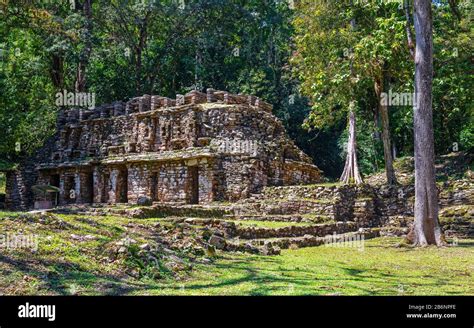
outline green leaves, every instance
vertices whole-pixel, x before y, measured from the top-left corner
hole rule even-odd
[[[355,3],[352,7],[338,2],[302,1],[297,7],[293,24],[295,28],[295,44],[296,50],[292,59],[295,74],[301,81],[301,93],[312,100],[312,110],[305,121],[305,128],[332,129],[345,122],[349,101],[353,96],[359,102],[358,122],[367,127],[374,126],[374,110],[378,106],[374,88],[375,81],[382,81],[387,78],[385,85],[394,92],[402,92],[413,93],[413,84],[414,64],[407,45],[406,22],[404,11],[397,5],[378,2]],[[458,23],[450,11],[449,6],[438,6],[434,9],[435,37],[435,73],[433,90],[434,127],[437,153],[449,152],[453,142],[457,142],[466,150],[472,147],[473,106],[472,101],[473,77],[469,73],[472,69],[470,56],[473,44],[468,21],[469,13],[467,8],[461,7],[462,19]],[[411,155],[413,148],[413,118],[411,106],[392,106],[389,110],[392,139],[401,155]],[[362,156],[371,156],[362,142],[362,150],[361,165],[365,171],[371,166],[363,163],[368,160]],[[355,17],[355,32],[350,29],[350,20]],[[375,162],[380,161],[382,153],[377,150]],[[380,123],[375,122],[375,128]]]
[[[146,93],[174,96],[195,87],[220,89],[257,95],[274,104],[274,110],[301,147],[315,158],[318,165],[327,171],[337,168],[340,150],[337,146],[337,140],[346,123],[346,114],[350,98],[358,99],[357,120],[365,127],[374,126],[374,79],[386,74],[390,76],[390,88],[397,92],[413,92],[413,64],[407,48],[404,12],[396,5],[370,1],[349,6],[346,1],[295,1],[295,8],[291,9],[286,2],[200,0],[186,1],[184,9],[179,7],[179,0],[151,1],[94,0],[92,10],[92,32],[85,28],[86,20],[79,7],[72,11],[68,2],[42,2],[36,6],[19,4],[0,17],[0,103],[0,157],[13,162],[37,148],[54,130],[56,110],[54,94],[60,89],[74,90],[78,63],[85,54],[90,41],[92,50],[85,70],[88,92],[95,92],[97,104],[125,99]],[[454,141],[458,142],[461,150],[473,147],[472,101],[472,35],[467,6],[459,6],[462,18],[459,22],[447,6],[438,6],[434,12],[435,68],[433,102],[437,152],[447,152]],[[391,136],[402,156],[412,152],[412,108],[399,106],[390,108]],[[355,32],[349,24],[354,16],[356,21]],[[16,142],[21,142],[20,153],[15,150]],[[291,95],[296,101],[288,103]]]

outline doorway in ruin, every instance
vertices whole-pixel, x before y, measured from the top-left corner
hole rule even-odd
[[[190,166],[189,168],[188,166],[189,178],[189,200],[190,204],[198,204],[199,202],[199,170],[198,166]]]
[[[60,175],[58,174],[52,174],[50,177],[49,185],[50,184],[52,186],[59,188],[60,186]]]
[[[110,183],[110,177],[109,173],[104,173],[102,177],[103,178],[101,192],[101,203],[107,203],[109,198],[109,192],[111,188]]]
[[[71,203],[75,202],[77,196],[76,194],[75,187],[76,183],[75,178],[73,175],[67,175],[66,177],[65,175],[64,188],[64,201],[67,203]]]
[[[59,189],[60,187],[60,175],[58,174],[52,174],[51,176],[50,174],[49,183],[50,185]],[[58,192],[57,192],[53,194],[52,199],[54,206],[57,206],[59,202],[58,197]]]
[[[94,199],[94,191],[93,174],[92,172],[85,174],[84,196],[82,197],[84,197],[83,201],[86,203],[93,203]]]
[[[152,201],[158,201],[158,194],[157,190],[158,180],[158,174],[157,172],[153,172],[151,178],[151,197]]]
[[[119,203],[127,203],[128,201],[128,171],[127,169],[123,169],[119,171],[119,173],[117,181],[117,199]]]

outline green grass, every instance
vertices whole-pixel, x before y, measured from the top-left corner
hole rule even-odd
[[[5,211],[1,210],[0,213],[0,219],[1,219],[8,217],[17,216],[21,213],[17,212]]]
[[[0,294],[17,295],[25,294],[86,295],[287,295],[474,295],[474,240],[460,240],[457,247],[438,248],[432,247],[422,249],[396,246],[401,240],[397,238],[379,238],[366,241],[364,249],[348,248],[316,247],[282,251],[282,255],[270,257],[237,253],[218,253],[218,258],[210,264],[195,264],[193,270],[182,276],[179,281],[166,277],[160,280],[148,278],[133,278],[125,274],[122,266],[128,263],[107,261],[105,254],[108,245],[126,236],[136,239],[139,244],[153,239],[153,224],[163,219],[142,220],[108,216],[98,217],[71,215],[59,215],[61,226],[56,222],[47,223],[29,222],[18,218],[18,213],[0,212],[0,230],[2,234],[11,233],[38,234],[40,248],[35,252],[23,249],[11,250],[0,249]],[[71,234],[96,236],[94,240],[78,241],[72,238]]]
[[[396,238],[379,238],[367,241],[363,251],[349,248],[316,247],[283,251],[281,256],[272,257],[226,254],[213,265],[198,269],[191,278],[180,286],[170,285],[161,285],[163,289],[148,290],[150,294],[233,295],[455,295],[474,294],[474,281],[472,275],[474,268],[474,240],[462,240],[457,247],[415,249],[394,247],[400,240]]]

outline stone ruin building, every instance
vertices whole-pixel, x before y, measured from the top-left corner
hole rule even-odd
[[[37,197],[31,190],[33,185],[48,185],[57,187],[61,191],[54,198],[58,205],[97,203],[136,203],[165,202],[193,204],[199,203],[204,204],[215,201],[236,201],[260,192],[266,186],[305,184],[320,182],[321,172],[301,150],[288,137],[282,124],[272,113],[272,106],[256,97],[231,94],[227,92],[208,89],[206,93],[193,91],[185,95],[177,95],[176,99],[146,95],[129,100],[101,106],[91,110],[79,109],[60,110],[56,134],[33,156],[20,165],[18,169],[7,172],[6,207],[12,209],[27,209],[32,207]]]

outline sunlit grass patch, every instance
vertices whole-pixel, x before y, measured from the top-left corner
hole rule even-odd
[[[108,261],[107,248],[126,236],[135,239],[138,245],[152,241],[156,238],[153,234],[157,223],[168,225],[172,224],[163,219],[134,219],[110,216],[56,215],[56,220],[32,221],[20,219],[18,213],[0,212],[0,231],[4,234],[36,234],[39,241],[37,250],[23,249],[2,249],[0,256],[0,293],[11,295],[38,294],[72,295],[270,295],[474,295],[474,240],[459,240],[457,246],[441,248],[432,247],[416,248],[400,245],[401,238],[381,238],[366,240],[363,248],[323,246],[288,250],[283,250],[280,256],[265,256],[237,253],[218,252],[217,258],[208,263],[195,262],[188,274],[178,280],[166,275],[165,270],[160,275],[160,279],[154,279],[154,274],[146,274],[138,278],[129,276],[124,270],[142,264],[133,258],[117,261]],[[294,223],[286,222],[271,222],[274,227]],[[145,274],[149,268],[143,267]]]

